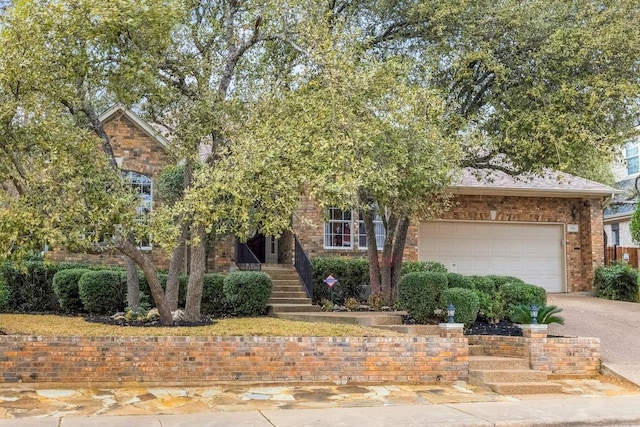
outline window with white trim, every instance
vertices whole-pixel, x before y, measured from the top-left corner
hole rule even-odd
[[[324,225],[324,247],[329,249],[346,248],[352,248],[352,231],[353,227],[352,212],[351,210],[342,210],[336,207],[330,207],[327,211],[327,219]]]
[[[640,164],[638,144],[635,142],[627,142],[625,146],[625,159],[627,170],[627,175],[632,175],[636,174],[640,172]]]
[[[374,230],[375,230],[376,246],[378,250],[382,250],[386,234],[381,216],[377,212],[373,218]],[[359,249],[367,249],[367,238],[364,220],[363,219],[362,213],[359,214],[358,229],[358,245]]]
[[[146,221],[148,214],[152,211],[153,203],[153,183],[151,177],[134,171],[122,171],[122,175],[124,179],[129,185],[133,193],[139,196],[139,204],[136,209],[138,215],[139,221]],[[140,249],[151,249],[151,234],[142,238],[136,237],[136,241]]]

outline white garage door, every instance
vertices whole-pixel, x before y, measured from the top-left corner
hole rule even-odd
[[[485,275],[494,274],[515,276],[529,283],[543,287],[549,292],[564,292],[564,271],[563,225],[490,223],[484,222],[422,222],[419,227],[418,246],[418,256],[420,261],[437,261],[443,263],[449,271],[467,275]]]

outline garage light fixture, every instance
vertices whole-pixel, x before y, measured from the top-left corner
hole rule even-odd
[[[574,222],[575,221],[577,217],[578,211],[576,207],[574,205],[571,211],[571,215]]]
[[[455,307],[452,303],[450,303],[447,308],[448,319],[448,323],[454,323]]]
[[[534,305],[532,305],[530,309],[531,319],[531,323],[532,325],[536,325],[538,324],[537,319],[539,309],[538,306]]]

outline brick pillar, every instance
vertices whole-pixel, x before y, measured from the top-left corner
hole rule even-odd
[[[540,371],[549,371],[549,367],[548,358],[544,346],[547,336],[548,325],[520,325],[525,339],[525,344],[528,348],[530,369]]]
[[[464,324],[460,323],[440,323],[439,326],[440,327],[439,332],[439,336],[445,338],[464,338],[463,330]]]

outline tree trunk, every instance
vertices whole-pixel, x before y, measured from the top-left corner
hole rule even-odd
[[[367,251],[369,266],[369,275],[371,290],[371,295],[377,296],[381,295],[381,279],[379,257],[376,239],[375,238],[375,229],[372,212],[364,209],[361,213],[362,213],[367,239]]]
[[[129,257],[125,256],[126,269],[127,275],[127,305],[129,310],[136,311],[138,310],[140,302],[140,295],[138,274],[137,270],[137,266],[135,262]]]
[[[187,293],[187,298],[185,310],[185,320],[192,322],[199,321],[201,317],[201,303],[205,270],[206,246],[206,235],[203,225],[196,225],[192,231],[192,240],[196,241],[192,244],[190,266],[190,272]]]
[[[409,218],[403,217],[398,221],[397,230],[395,234],[395,239],[393,243],[392,262],[390,284],[392,302],[395,302],[397,295],[397,286],[400,276],[407,234],[410,222]]]
[[[394,302],[392,292],[392,271],[393,245],[398,221],[395,214],[390,213],[386,222],[386,233],[381,255],[380,277],[381,283],[381,294],[385,302],[391,304]]]
[[[165,295],[157,275],[157,270],[151,261],[139,251],[135,245],[125,240],[120,240],[115,244],[115,248],[132,259],[142,270],[149,285],[153,300],[158,310],[160,318],[161,325],[171,325],[173,321],[172,315],[165,298]]]

